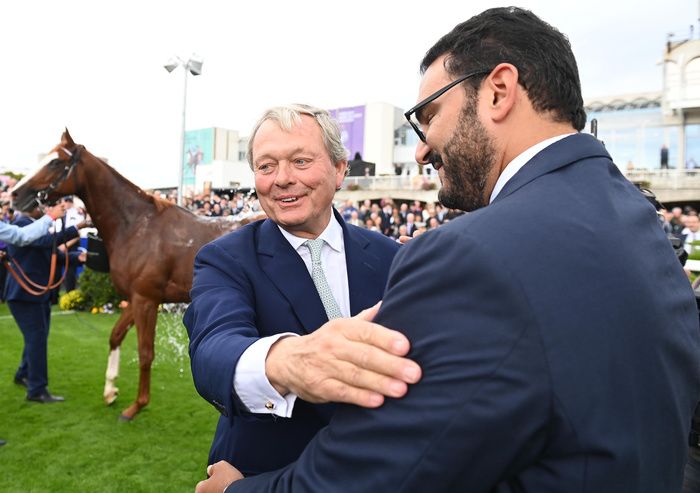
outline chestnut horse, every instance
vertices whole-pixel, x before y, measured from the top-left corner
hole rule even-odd
[[[123,419],[131,419],[149,402],[151,365],[154,357],[154,340],[158,305],[163,302],[190,302],[189,293],[192,283],[194,256],[200,247],[219,236],[235,229],[250,221],[215,220],[195,215],[185,209],[147,193],[126,179],[103,161],[93,155],[81,145],[76,145],[66,129],[62,136],[61,143],[52,150],[34,175],[26,177],[13,188],[13,203],[19,210],[30,210],[38,203],[56,200],[66,195],[76,195],[82,199],[91,218],[104,242],[108,254],[111,277],[117,292],[129,301],[129,306],[122,312],[111,333],[104,397],[107,404],[114,402],[118,393],[115,383],[119,370],[119,348],[129,328],[135,323],[137,332],[140,373],[137,399],[120,414]]]

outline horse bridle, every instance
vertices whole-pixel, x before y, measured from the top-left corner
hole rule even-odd
[[[51,192],[55,189],[62,183],[68,179],[76,165],[80,160],[84,146],[78,145],[73,153],[64,147],[60,149],[67,154],[70,158],[68,161],[58,160],[65,163],[61,174],[55,179],[45,188],[36,192],[35,200],[39,206],[45,205],[47,199]]]
[[[58,281],[54,282],[57,265],[57,251],[55,237],[54,235],[53,252],[52,250],[50,269],[48,282],[45,286],[33,282],[20,266],[13,258],[6,256],[2,256],[1,260],[7,270],[23,289],[27,292],[35,296],[44,294],[61,285],[68,270],[69,262],[68,252],[65,253],[65,264],[62,275]],[[84,147],[78,144],[73,153],[64,147],[59,148],[71,158],[67,161],[57,159],[53,160],[49,165],[55,161],[64,162],[64,167],[60,175],[55,179],[45,188],[36,192],[35,200],[38,206],[43,206],[49,195],[49,194],[70,177],[71,173],[80,160],[81,154]]]

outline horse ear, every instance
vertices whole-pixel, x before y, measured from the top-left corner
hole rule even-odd
[[[71,147],[75,145],[75,144],[72,138],[69,133],[68,129],[66,127],[63,133],[61,140],[61,144],[65,147]]]

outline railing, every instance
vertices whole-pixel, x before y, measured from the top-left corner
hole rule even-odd
[[[346,177],[342,188],[349,191],[358,190],[381,191],[402,190],[435,190],[440,187],[440,183],[436,173],[433,175],[400,175],[378,176],[364,176],[360,177],[352,176]]]
[[[401,175],[346,177],[342,189],[346,191],[396,191],[400,190],[413,192],[436,190],[440,189],[440,182],[436,173],[429,175]],[[674,191],[696,191],[700,201],[700,169],[639,169],[624,171],[624,175],[631,181],[649,188],[656,192],[661,190]]]
[[[628,170],[623,174],[631,181],[637,183],[645,183],[649,188],[654,189],[687,190],[691,189],[700,190],[700,169],[641,169],[637,170]]]

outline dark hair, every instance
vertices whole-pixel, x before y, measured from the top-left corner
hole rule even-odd
[[[582,130],[586,122],[577,65],[568,40],[562,33],[527,10],[515,7],[489,9],[456,26],[452,31],[441,38],[426,54],[421,64],[421,74],[440,56],[447,54],[445,68],[450,75],[459,76],[480,68],[492,69],[500,63],[512,63],[519,71],[519,83],[525,90],[534,109],[539,112],[550,112],[556,122],[571,122],[575,129]],[[478,88],[484,76],[472,78],[466,82]]]

